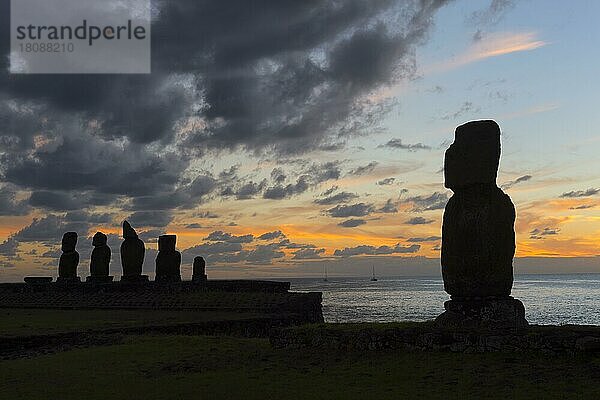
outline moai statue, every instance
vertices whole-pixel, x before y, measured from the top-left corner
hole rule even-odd
[[[193,282],[202,283],[207,281],[206,268],[206,263],[204,258],[200,256],[194,257],[193,266],[193,271],[192,280]]]
[[[155,280],[161,282],[176,282],[181,281],[180,264],[181,266],[181,256],[180,252],[176,250],[176,235],[161,235],[158,239],[158,253],[156,259],[156,275]]]
[[[138,238],[138,236],[136,232],[127,221],[123,221],[123,236],[124,240],[120,248],[121,264],[124,271],[120,281],[127,282],[141,282],[149,280],[146,275],[142,275],[142,269],[145,253],[145,249],[144,242]]]
[[[109,275],[109,266],[111,259],[111,252],[110,248],[107,244],[107,236],[101,232],[97,232],[93,237],[92,244],[94,248],[91,255],[90,266],[90,276],[86,277],[86,282],[103,283],[111,282],[114,278]]]
[[[446,152],[444,166],[445,186],[455,192],[446,205],[443,218],[441,264],[445,290],[452,298],[444,304],[446,311],[435,320],[439,326],[462,326],[519,327],[526,326],[523,304],[510,296],[513,282],[513,259],[515,251],[515,208],[510,198],[496,185],[496,180],[500,157],[500,129],[496,122],[488,120],[470,122],[460,126],[456,129],[454,142]]]
[[[81,280],[77,275],[77,268],[79,261],[79,255],[76,250],[77,238],[77,232],[67,232],[63,235],[61,247],[62,253],[59,262],[59,276],[56,282],[69,283],[78,282]]]

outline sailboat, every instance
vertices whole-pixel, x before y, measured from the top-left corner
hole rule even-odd
[[[374,265],[373,264],[372,271],[372,276],[370,280],[371,281],[375,281],[379,280],[375,277]]]
[[[327,268],[325,264],[324,269],[324,276],[323,280],[324,282],[328,282]]]

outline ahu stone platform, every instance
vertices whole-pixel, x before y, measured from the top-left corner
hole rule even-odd
[[[322,296],[320,292],[304,293],[287,292],[291,283],[286,282],[243,280],[210,280],[200,284],[189,281],[170,283],[151,282],[133,283],[122,282],[65,284],[57,283],[32,284],[28,283],[0,283],[0,308],[82,309],[139,309],[217,311],[235,311],[288,317],[300,323],[323,322],[321,303]]]

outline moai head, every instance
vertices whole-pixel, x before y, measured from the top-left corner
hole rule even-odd
[[[123,221],[123,238],[126,239],[134,239],[138,238],[138,236],[136,232],[131,226],[128,221]]]
[[[454,142],[445,153],[444,168],[445,187],[453,190],[463,188],[475,184],[495,184],[496,180],[500,156],[500,128],[494,120],[481,120],[479,121],[471,121],[456,128]]]
[[[97,232],[93,237],[92,245],[95,247],[107,245],[107,236],[101,232]]]
[[[159,251],[175,251],[176,249],[176,235],[161,235],[158,239],[158,247]]]
[[[77,239],[77,233],[75,232],[67,232],[63,235],[61,247],[62,252],[74,252],[76,247]]]

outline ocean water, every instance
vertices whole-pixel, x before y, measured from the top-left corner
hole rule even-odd
[[[429,277],[401,278],[380,278],[375,283],[366,278],[340,278],[330,277],[328,282],[318,279],[290,279],[293,291],[323,291],[323,307],[324,317],[327,322],[367,322],[372,321],[383,322],[403,320],[422,321],[431,319],[443,312],[443,302],[450,298],[444,291],[442,279]],[[536,324],[585,324],[600,325],[600,273],[563,275],[516,275],[512,295],[524,303],[528,322]]]

